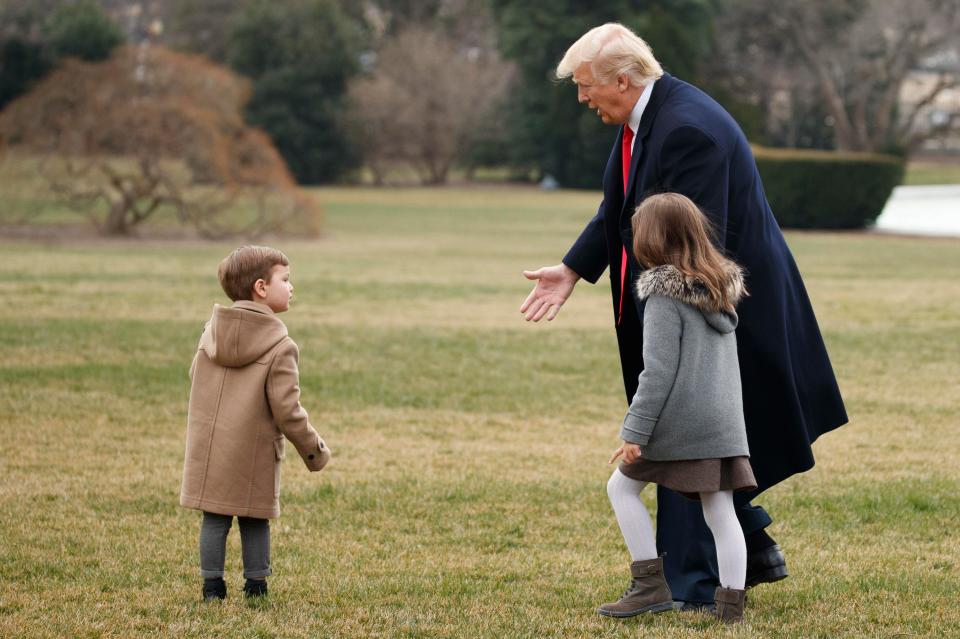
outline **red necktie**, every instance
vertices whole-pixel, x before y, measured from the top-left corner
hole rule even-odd
[[[624,195],[626,197],[629,180],[629,174],[632,152],[632,142],[634,137],[634,133],[628,125],[625,124],[622,139],[622,146],[621,150],[622,164],[622,172]],[[620,289],[619,310],[618,314],[617,325],[620,325],[622,318],[623,301],[625,289],[625,283],[628,259],[626,247],[622,245],[622,256],[620,272]]]

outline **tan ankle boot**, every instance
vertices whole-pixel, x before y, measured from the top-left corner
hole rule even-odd
[[[629,587],[618,602],[601,605],[597,610],[598,614],[605,616],[618,617],[630,617],[648,612],[655,613],[673,609],[672,595],[663,575],[662,558],[636,561],[631,564],[631,571],[632,579]]]
[[[743,621],[743,611],[745,599],[745,590],[741,590],[718,587],[715,592],[715,607],[712,613],[716,616],[723,622],[728,624],[739,623]]]

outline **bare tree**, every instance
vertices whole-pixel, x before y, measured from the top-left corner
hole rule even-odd
[[[942,68],[922,94],[902,101],[902,93],[909,76],[933,56],[960,47],[960,14],[954,0],[730,0],[718,22],[719,43],[734,89],[757,100],[766,100],[764,107],[768,116],[776,117],[777,100],[786,97],[794,111],[813,108],[821,110],[832,129],[836,148],[844,150],[871,151],[897,149],[908,151],[927,137],[938,134],[957,122],[945,122],[936,127],[917,127],[917,118],[943,91],[960,85],[960,68]]]
[[[231,234],[258,235],[268,231],[295,231],[314,234],[319,230],[319,210],[296,186],[280,156],[266,135],[243,124],[242,111],[249,95],[248,83],[231,72],[196,56],[175,53],[157,46],[120,47],[109,60],[95,64],[69,60],[28,94],[14,101],[0,115],[0,135],[7,145],[42,155],[41,170],[53,191],[86,215],[107,235],[124,235],[164,206],[172,209],[181,221],[192,224],[204,237],[216,237]]]
[[[227,62],[228,34],[232,22],[231,17],[238,11],[240,3],[235,0],[206,0],[199,2],[188,0],[171,0],[167,9],[168,19],[164,22],[168,25],[164,32],[164,41],[170,48],[201,54],[216,62],[223,63]]]
[[[356,136],[375,175],[381,175],[387,166],[400,162],[413,166],[424,184],[445,184],[452,164],[463,159],[480,132],[482,120],[489,116],[504,94],[510,78],[510,66],[500,60],[492,50],[483,50],[478,47],[464,48],[441,34],[421,27],[411,27],[400,33],[379,51],[376,69],[370,76],[355,80],[350,87],[351,117]]]

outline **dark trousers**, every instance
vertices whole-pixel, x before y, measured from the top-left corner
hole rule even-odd
[[[248,579],[259,579],[271,575],[270,560],[270,541],[269,520],[256,518],[237,517],[240,530],[243,564],[244,568],[243,576]],[[223,577],[224,573],[226,542],[232,523],[233,517],[203,511],[199,546],[200,554],[201,576],[205,578]]]
[[[675,600],[705,603],[713,602],[716,588],[719,584],[716,550],[711,532],[705,523],[701,504],[663,487],[658,486],[656,540],[658,552],[664,556],[664,573]],[[750,494],[733,493],[737,516],[745,535],[761,530],[772,523],[772,519],[762,507],[749,504]]]

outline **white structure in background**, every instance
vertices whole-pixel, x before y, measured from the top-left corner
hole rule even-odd
[[[901,89],[901,113],[911,113],[917,105],[921,106],[913,123],[913,131],[920,132],[943,128],[943,132],[929,137],[914,152],[914,156],[926,155],[953,156],[960,163],[960,45],[925,59],[920,66],[909,74]],[[902,186],[895,188],[883,211],[876,221],[875,230],[894,233],[960,237],[960,185]],[[921,104],[938,86],[942,87],[938,94],[926,104]]]
[[[901,113],[909,113],[939,85],[943,87],[933,100],[921,107],[911,129],[917,132],[923,132],[942,128],[945,132],[926,139],[916,150],[917,154],[960,155],[960,46],[942,52],[924,60],[918,68],[911,71],[902,85],[900,95]]]
[[[902,186],[895,188],[882,213],[876,221],[875,230],[882,232],[917,235],[951,236],[960,237],[960,185]]]

